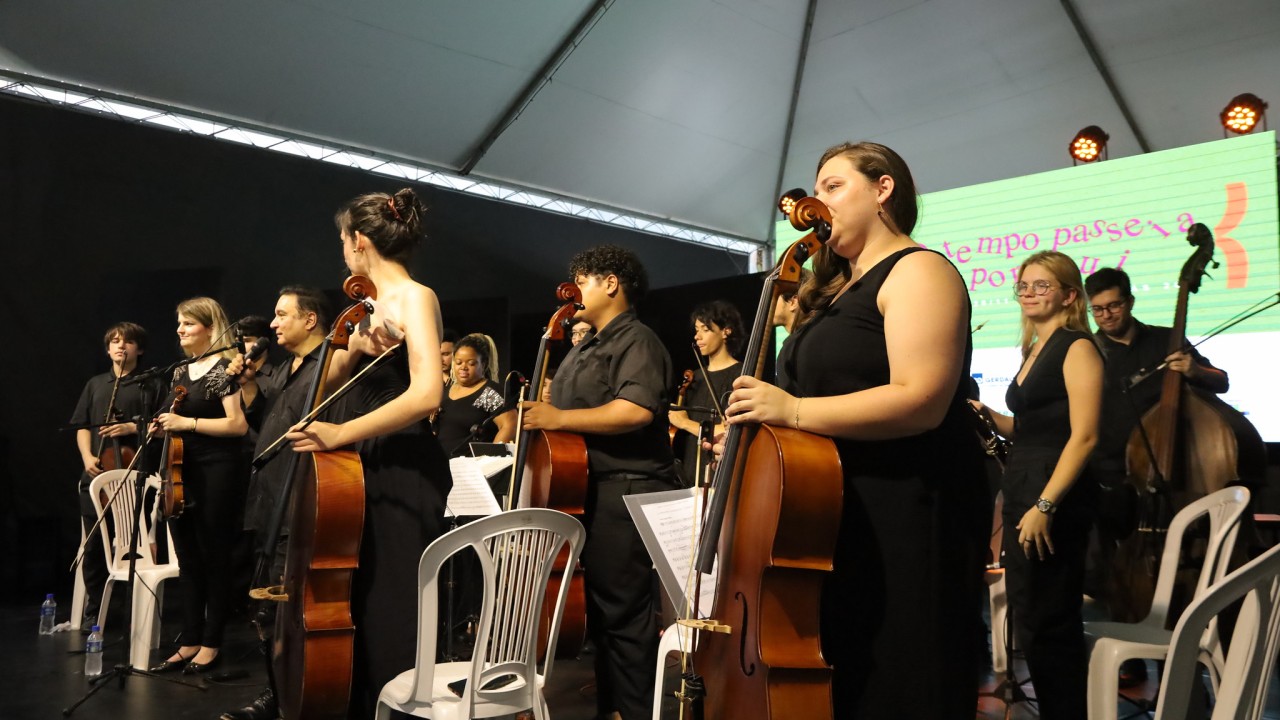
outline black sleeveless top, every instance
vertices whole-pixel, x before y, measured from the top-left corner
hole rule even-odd
[[[1060,327],[1043,341],[1035,363],[1020,384],[1015,377],[1006,391],[1006,405],[1014,414],[1016,447],[1053,449],[1060,452],[1071,435],[1069,405],[1063,370],[1066,354],[1075,341],[1082,339],[1092,341],[1091,334]]]
[[[911,253],[930,250],[913,246],[893,253],[870,269],[839,298],[787,339],[778,361],[779,386],[797,396],[831,396],[851,393],[888,384],[891,378],[884,329],[884,318],[876,304],[880,288],[898,262]],[[971,338],[966,341],[964,358],[946,417],[940,426],[920,435],[890,440],[862,441],[835,439],[842,457],[856,452],[858,466],[866,468],[869,460],[874,457],[888,472],[919,471],[923,459],[915,448],[932,446],[939,442],[977,447],[966,408],[972,347]]]

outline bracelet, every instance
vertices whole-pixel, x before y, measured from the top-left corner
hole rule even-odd
[[[794,417],[794,428],[798,430],[800,429],[800,405],[803,398],[801,397],[797,397],[797,401],[795,406]]]
[[[197,432],[198,422],[198,418],[193,418],[193,425],[191,430],[193,433]]]

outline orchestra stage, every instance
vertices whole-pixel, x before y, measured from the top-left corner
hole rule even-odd
[[[131,720],[216,720],[222,711],[239,707],[254,699],[265,684],[265,672],[259,654],[255,633],[244,617],[238,617],[228,626],[224,662],[204,681],[202,690],[144,677],[128,677],[122,690],[114,681],[91,697],[71,717],[85,719],[124,718]],[[0,604],[0,678],[0,720],[34,720],[57,717],[89,688],[83,673],[83,635],[77,632],[38,636],[38,603],[27,606]],[[556,661],[548,691],[548,704],[555,720],[594,720],[594,688],[591,656],[585,653],[581,658]],[[114,611],[109,620],[104,668],[124,658],[126,650],[121,632],[123,614]],[[176,584],[167,596],[164,632],[169,637],[177,631],[179,607]],[[975,719],[1003,718],[1004,704],[993,697],[980,697]],[[1280,720],[1280,702],[1274,676],[1265,718]],[[1018,704],[1011,715],[1014,719],[1039,717],[1027,704]],[[903,693],[912,692],[912,686],[928,683],[928,678],[917,677],[904,680]],[[665,700],[663,718],[677,718],[674,699]],[[996,684],[988,669],[983,681],[983,692],[990,692]],[[1126,693],[1155,690],[1155,683],[1151,681]],[[668,677],[678,676],[675,656],[671,657]],[[1132,713],[1132,706],[1121,705],[1121,716]],[[66,620],[65,607],[57,619]],[[1019,677],[1026,677],[1019,662]],[[187,678],[180,674],[164,677]],[[1147,665],[1154,675],[1155,665]]]

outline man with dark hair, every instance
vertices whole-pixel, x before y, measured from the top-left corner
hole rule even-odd
[[[589,481],[585,518],[588,537],[582,556],[585,573],[588,625],[596,650],[597,707],[601,717],[617,712],[625,720],[638,720],[652,716],[654,673],[659,635],[651,576],[651,560],[623,502],[623,496],[674,489],[679,486],[668,436],[668,384],[673,372],[670,357],[655,333],[636,318],[633,306],[647,288],[646,272],[633,252],[605,245],[579,253],[570,263],[570,275],[582,292],[582,308],[576,319],[589,323],[596,331],[570,350],[551,385],[551,402],[525,402],[524,428],[566,431],[583,435],[588,451]]]
[[[83,529],[88,532],[98,519],[88,490],[92,479],[104,471],[101,458],[118,443],[122,451],[135,452],[138,444],[136,418],[149,416],[153,408],[144,405],[144,401],[154,406],[162,397],[159,380],[124,384],[137,369],[138,359],[146,350],[147,334],[144,328],[132,322],[120,322],[110,327],[104,334],[103,345],[112,364],[111,370],[91,378],[85,385],[69,423],[77,425],[111,424],[96,428],[84,428],[76,430],[76,441],[84,469],[79,481],[80,508]],[[94,624],[107,575],[107,568],[100,541],[90,537],[82,561],[82,571],[85,585],[84,630]],[[128,465],[127,460],[117,463],[114,458],[111,464],[122,469]]]
[[[314,289],[296,286],[281,288],[271,325],[278,345],[290,353],[291,361],[280,368],[261,384],[252,367],[241,370],[242,397],[249,395],[248,389],[253,387],[252,402],[262,419],[254,454],[260,454],[306,413],[305,400],[319,367],[319,351],[328,329],[329,311],[324,295]],[[251,475],[245,507],[244,529],[250,533],[255,553],[263,553],[269,524],[284,485],[290,459],[296,455],[287,446]],[[269,689],[247,707],[225,713],[220,717],[235,720],[263,720],[276,717],[276,701]],[[283,575],[288,523],[286,517],[281,528],[281,535],[270,560],[268,578],[252,578],[272,584],[279,584]],[[232,375],[242,367],[244,357],[238,357],[228,369]]]
[[[449,328],[444,328],[441,332],[441,351],[442,369],[446,386],[450,381],[454,350],[459,337],[457,332]]]

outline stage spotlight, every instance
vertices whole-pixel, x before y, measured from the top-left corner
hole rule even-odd
[[[1095,125],[1080,130],[1074,137],[1069,146],[1069,152],[1073,160],[1073,166],[1078,161],[1087,163],[1097,160],[1105,151],[1110,136],[1099,127]]]
[[[779,210],[785,216],[789,215],[797,202],[808,195],[802,188],[795,188],[782,195],[779,201]]]
[[[1244,93],[1233,98],[1220,114],[1220,119],[1225,129],[1237,134],[1245,134],[1251,132],[1257,125],[1260,116],[1265,126],[1266,111],[1268,104],[1256,96],[1250,93]]]

